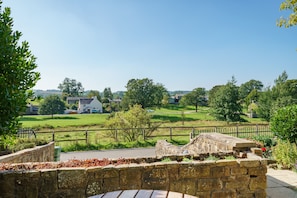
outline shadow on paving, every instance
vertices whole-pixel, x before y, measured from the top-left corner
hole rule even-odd
[[[277,178],[276,177],[276,176],[267,175],[267,187],[266,192],[267,194],[267,198],[297,198],[297,187],[292,184],[290,184]]]

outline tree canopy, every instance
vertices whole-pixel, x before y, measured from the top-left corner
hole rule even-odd
[[[34,70],[37,68],[36,57],[32,55],[31,51],[29,49],[29,44],[25,41],[21,42],[20,39],[23,33],[13,30],[13,20],[10,16],[11,13],[10,8],[6,8],[2,9],[2,1],[0,0],[0,71],[0,102],[1,106],[0,111],[0,135],[4,135],[14,133],[18,127],[18,123],[17,119],[20,114],[25,111],[26,105],[26,100],[31,97],[33,92],[29,90],[35,86],[36,82],[40,79],[40,74]]]
[[[283,107],[288,106],[295,104],[297,104],[297,79],[288,79],[288,75],[285,71],[275,79],[274,83],[275,83],[273,87],[271,89],[270,87],[266,88],[263,92],[259,93],[258,106],[258,111],[259,117],[263,118],[267,121],[269,121],[272,115],[279,109]]]
[[[240,115],[242,111],[242,108],[239,101],[239,95],[238,88],[235,84],[236,82],[234,77],[232,77],[232,80],[228,82],[225,86],[220,87],[215,93],[215,96],[211,103],[212,113],[216,119],[224,121],[240,121]]]
[[[295,26],[297,23],[297,0],[286,0],[280,4],[280,10],[285,11],[285,10],[291,12],[288,17],[284,18],[285,17],[282,17],[278,20],[277,25],[280,27],[284,27],[289,28],[287,27]]]
[[[62,91],[62,94],[63,100],[66,100],[67,97],[75,97],[83,95],[84,89],[81,83],[76,81],[75,79],[71,79],[66,77],[63,81],[63,82],[59,84],[58,88]]]
[[[95,97],[95,95],[100,102],[101,100],[101,96],[99,92],[100,91],[95,90],[91,90],[87,93],[87,97],[90,98]]]
[[[198,110],[198,106],[206,105],[206,92],[204,88],[195,88],[193,91],[183,96],[181,100],[181,103],[187,105],[194,105],[196,109],[196,113]]]
[[[65,104],[60,98],[58,95],[51,95],[47,97],[46,97],[42,103],[39,109],[39,113],[42,115],[52,115],[52,119],[54,114],[63,114],[65,109]]]
[[[146,78],[142,79],[133,79],[129,80],[126,87],[127,91],[124,96],[122,105],[126,107],[128,106],[132,106],[136,104],[138,104],[142,106],[142,108],[153,107],[160,107],[162,104],[162,100],[164,96],[164,93],[167,93],[167,91],[163,85],[159,84],[154,84],[153,80]]]
[[[263,83],[262,82],[257,80],[252,79],[247,82],[242,84],[239,88],[239,94],[240,98],[244,100],[253,90],[260,91],[261,91],[263,87]],[[250,100],[249,103],[251,102]]]

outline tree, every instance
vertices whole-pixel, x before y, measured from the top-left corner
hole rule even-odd
[[[108,101],[113,99],[113,94],[110,87],[108,87],[104,89],[103,94],[103,98],[107,103]]]
[[[122,103],[122,105],[125,109],[129,106],[134,106],[132,105],[138,104],[142,106],[142,108],[153,107],[159,107],[162,105],[162,101],[164,94],[168,92],[167,91],[162,84],[154,84],[152,80],[147,78],[143,78],[145,79],[133,79],[129,80],[126,86],[127,90],[125,94]]]
[[[280,10],[284,11],[284,10],[288,11],[292,11],[291,12],[287,18],[282,17],[278,20],[277,25],[280,27],[286,27],[286,28],[297,25],[297,0],[286,0],[280,4]]]
[[[263,120],[269,121],[271,117],[271,109],[273,101],[272,96],[272,92],[270,88],[268,86],[268,88],[259,94],[258,105],[258,109],[257,114],[259,117],[265,119]]]
[[[65,104],[60,98],[58,95],[49,95],[49,96],[45,98],[41,105],[39,109],[39,114],[46,115],[52,115],[52,119],[54,114],[63,114],[65,109]]]
[[[181,103],[185,105],[191,105],[195,106],[196,110],[196,113],[198,110],[198,106],[201,106],[206,104],[206,97],[205,99],[206,92],[204,88],[195,88],[193,91],[183,96],[181,100]]]
[[[270,124],[271,125],[271,129],[277,137],[283,140],[288,140],[292,143],[295,143],[297,147],[297,105],[290,105],[292,106],[288,106],[278,109],[275,114],[273,114]]]
[[[101,96],[99,92],[100,91],[94,90],[90,90],[87,95],[88,98],[92,98],[92,97],[96,96],[99,101],[101,101]]]
[[[273,99],[271,107],[272,112],[277,111],[279,108],[294,104],[297,104],[297,79],[292,79],[288,80],[288,76],[286,72],[285,71],[274,81],[275,83],[274,87],[272,89],[272,99]]]
[[[60,83],[58,87],[62,92],[62,97],[64,101],[68,98],[66,97],[76,97],[81,96],[84,91],[84,89],[81,83],[76,81],[75,79],[65,78],[62,83]]]
[[[149,135],[158,128],[159,124],[153,124],[151,121],[151,115],[144,109],[139,105],[135,105],[132,107],[130,107],[130,110],[126,112],[118,112],[114,114],[114,116],[108,119],[105,124],[106,127],[112,129],[110,133],[110,136],[114,138],[116,140],[120,137],[121,137],[127,141],[136,141],[142,135],[148,136]],[[119,134],[117,133],[120,132]]]
[[[257,89],[253,89],[245,98],[245,102],[246,106],[247,106],[252,103],[256,103],[258,101],[259,95],[259,91]]]
[[[251,80],[247,82],[242,84],[239,88],[239,95],[240,99],[245,100],[246,100],[247,96],[254,90],[259,91],[261,91],[263,87],[263,83],[260,81],[252,79],[253,80]],[[251,103],[251,101],[249,101],[249,103],[247,105]]]
[[[213,87],[212,88],[208,93],[208,104],[210,104],[211,106],[212,102],[213,100],[214,102],[216,95],[217,91],[222,87],[225,85],[217,85]]]
[[[232,80],[222,87],[220,87],[218,91],[216,91],[215,97],[212,102],[211,105],[212,109],[212,113],[215,117],[216,119],[225,121],[229,122],[230,121],[240,121],[240,115],[242,111],[242,108],[239,101],[239,95],[238,88],[235,84],[236,82],[234,77],[232,77]]]
[[[18,31],[13,31],[13,20],[10,16],[11,12],[10,8],[4,8],[2,11],[2,1],[0,0],[0,96],[1,94],[0,101],[1,106],[0,113],[0,135],[6,137],[6,135],[12,134],[16,132],[18,128],[18,122],[17,118],[25,111],[27,99],[31,97],[33,92],[29,90],[35,86],[36,82],[40,79],[40,74],[34,70],[37,68],[36,57],[34,57],[29,49],[29,44],[25,41],[21,42],[20,40],[22,33]]]

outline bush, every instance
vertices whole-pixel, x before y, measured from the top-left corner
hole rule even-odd
[[[297,146],[297,105],[291,105],[293,106],[288,106],[278,109],[273,116],[270,123],[271,127],[271,129],[277,137],[281,139],[282,140],[288,140],[292,143],[295,143]]]
[[[268,136],[262,135],[257,135],[259,136],[254,136],[250,138],[253,140],[259,142],[262,144],[263,144],[264,147],[271,147],[276,145],[277,141],[275,139]]]
[[[274,148],[273,146],[273,156],[274,158],[277,162],[279,164],[284,168],[289,169],[294,168],[297,158],[297,149],[296,145],[289,142],[289,140],[284,140],[286,141],[280,140],[278,140],[277,144]]]

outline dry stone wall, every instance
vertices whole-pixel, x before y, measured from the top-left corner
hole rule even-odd
[[[36,162],[43,162],[54,161],[54,142],[49,143],[49,144],[41,146],[37,146],[33,148],[27,149],[14,153],[8,155],[0,156],[0,163],[17,163]]]
[[[137,164],[134,163],[116,166],[112,165],[101,167],[77,168],[67,168],[27,171],[0,171],[0,197],[8,198],[13,197],[86,197],[111,191],[133,189],[143,189],[168,190],[193,195],[199,197],[211,198],[232,197],[249,197],[266,198],[266,161],[259,159],[238,159],[236,160],[202,161],[180,162],[175,161],[167,162],[160,162]]]

